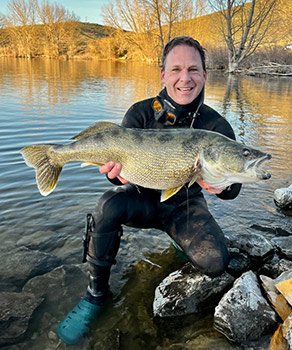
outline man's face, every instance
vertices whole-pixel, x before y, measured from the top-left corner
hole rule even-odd
[[[205,83],[207,74],[203,69],[202,62],[199,52],[193,47],[186,45],[178,45],[172,48],[166,57],[165,68],[161,70],[161,80],[165,85],[169,96],[177,103],[183,105],[191,103],[200,93]]]

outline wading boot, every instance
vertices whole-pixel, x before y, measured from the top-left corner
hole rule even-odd
[[[97,317],[103,307],[101,306],[90,303],[87,299],[84,298],[70,311],[63,321],[60,322],[58,326],[58,335],[61,340],[65,343],[70,345],[74,345],[84,338],[84,337],[89,331],[90,326],[93,320]]]
[[[90,273],[89,271],[89,284],[86,297],[81,300],[68,314],[63,321],[60,322],[58,326],[58,336],[63,342],[70,345],[74,345],[81,341],[88,332],[93,321],[100,315],[103,310],[105,301],[108,294],[108,282],[110,271],[110,267],[99,267],[89,262]],[[94,272],[94,275],[91,273]]]

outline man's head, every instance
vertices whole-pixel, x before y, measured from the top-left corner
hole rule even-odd
[[[190,103],[199,95],[203,88],[206,80],[205,54],[204,50],[197,41],[189,37],[177,37],[168,42],[164,49],[162,57],[161,80],[165,84],[168,94],[176,103],[184,105]]]

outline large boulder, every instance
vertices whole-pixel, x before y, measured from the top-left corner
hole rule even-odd
[[[223,297],[215,309],[214,320],[214,327],[231,341],[236,343],[243,344],[248,341],[258,339],[263,335],[271,331],[276,325],[276,314],[266,300],[262,295],[255,273],[251,271],[248,271],[235,281],[233,286]]]
[[[234,278],[226,272],[220,276],[213,278],[207,276],[195,270],[191,264],[187,263],[183,268],[172,273],[164,279],[156,289],[153,307],[154,316],[167,317],[178,316],[200,312],[205,309],[215,306],[226,289],[233,284]]]

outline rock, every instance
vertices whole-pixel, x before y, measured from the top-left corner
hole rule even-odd
[[[272,338],[270,342],[269,350],[286,350],[286,340],[283,335],[283,325],[281,324],[274,333]]]
[[[191,264],[187,263],[183,268],[172,273],[164,279],[156,289],[153,305],[153,311],[155,316],[166,317],[186,315],[187,314],[200,312],[215,305],[216,300],[218,301],[220,297],[227,287],[232,285],[234,278],[226,272],[219,277],[213,278],[207,276],[195,270]]]
[[[228,246],[232,248],[237,248],[241,251],[245,252],[252,258],[263,258],[273,253],[274,249],[272,244],[266,238],[259,234],[254,233],[250,230],[249,232],[239,234],[235,233],[224,233],[227,240]]]
[[[230,257],[230,261],[228,267],[228,271],[232,274],[237,274],[244,271],[248,270],[250,266],[251,262],[249,257],[245,254],[240,252],[239,249],[235,248],[231,248],[229,249]]]
[[[46,253],[37,251],[32,251],[26,248],[15,248],[7,252],[7,250],[0,250],[0,255],[6,257],[2,262],[0,266],[0,290],[5,291],[20,291],[23,285],[31,278],[35,276],[40,275],[52,270],[60,264],[60,260],[58,257],[50,255]]]
[[[279,251],[280,254],[289,259],[292,260],[292,236],[287,236],[289,237],[280,237],[274,238],[273,237],[272,242],[276,247]]]
[[[292,349],[292,314],[290,314],[288,318],[287,318],[283,324],[283,328],[282,329],[283,335],[286,340],[286,350]]]
[[[266,292],[267,296],[273,307],[282,320],[285,321],[292,311],[292,310],[284,296],[279,292],[275,286],[275,281],[267,276],[261,275],[260,278],[262,282],[262,284]]]
[[[291,185],[287,188],[280,188],[275,190],[274,193],[274,201],[277,206],[282,209],[291,209],[292,207],[292,185]]]
[[[262,295],[260,289],[255,273],[251,271],[248,271],[235,281],[233,286],[223,297],[215,309],[214,320],[214,328],[220,332],[233,342],[243,344],[250,340],[255,340],[267,333],[276,326],[276,315],[266,300]]]
[[[279,292],[283,295],[290,305],[292,305],[292,279],[288,279],[288,280],[283,281],[276,284],[275,286]]]
[[[0,333],[0,345],[11,344],[21,341],[28,328],[29,322],[32,314],[37,307],[42,303],[43,299],[38,297],[31,293],[0,292],[0,322],[1,326]]]
[[[269,277],[274,279],[276,278],[282,273],[289,270],[292,270],[292,262],[288,260],[284,259],[281,259],[275,254],[272,260],[264,265],[263,267],[258,270],[258,273],[269,276]]]
[[[290,320],[290,324],[288,329],[287,329],[285,337],[286,341],[286,349],[284,350],[292,350],[292,329],[291,322]]]
[[[39,276],[33,278],[27,282],[23,289],[24,292],[33,293],[37,296],[45,298],[46,308],[49,309],[54,317],[61,318],[65,316],[64,313],[68,311],[80,301],[80,297],[84,296],[85,294],[88,282],[87,274],[78,266],[70,265],[64,265],[46,274]]]
[[[269,350],[291,350],[292,348],[292,314],[287,317],[287,318],[284,323],[280,325],[274,334],[271,340]]]

